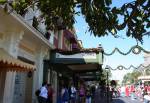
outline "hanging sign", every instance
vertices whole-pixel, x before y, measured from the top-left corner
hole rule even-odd
[[[56,58],[71,58],[84,59],[96,59],[96,53],[79,53],[71,55],[63,55],[59,53],[56,53]]]

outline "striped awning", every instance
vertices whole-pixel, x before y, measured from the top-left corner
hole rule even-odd
[[[23,72],[34,71],[35,69],[35,65],[29,64],[24,62],[20,60],[15,58],[8,53],[8,52],[1,48],[0,49],[0,71],[10,71]]]

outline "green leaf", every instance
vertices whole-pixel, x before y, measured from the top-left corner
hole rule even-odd
[[[149,28],[150,26],[150,22],[148,22],[146,26],[146,28]]]
[[[7,2],[7,0],[0,0],[0,4],[3,4]]]
[[[105,0],[106,5],[109,6],[111,3],[112,5],[112,0]]]
[[[27,2],[24,0],[20,0],[20,2]]]
[[[13,1],[12,5],[15,10],[16,8],[16,3],[17,2]]]

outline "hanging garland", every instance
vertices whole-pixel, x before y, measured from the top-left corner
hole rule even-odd
[[[107,69],[114,70],[121,70],[125,69],[126,70],[130,70],[131,68],[136,69],[142,68],[146,68],[150,67],[150,64],[146,66],[145,66],[142,64],[141,64],[137,67],[136,67],[132,65],[131,65],[127,68],[122,65],[117,66],[119,67],[113,68],[112,67],[108,65],[107,66],[106,65]]]
[[[110,53],[106,53],[104,50],[104,55],[108,56],[113,55],[116,51],[123,55],[127,55],[131,52],[134,54],[140,54],[141,52],[142,51],[149,54],[150,52],[150,51],[148,51],[144,49],[140,46],[138,45],[136,45],[132,47],[131,48],[128,52],[125,53],[121,51],[117,48],[116,48]]]

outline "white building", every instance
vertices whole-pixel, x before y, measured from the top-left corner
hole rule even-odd
[[[146,53],[144,55],[144,61],[143,66],[145,67],[140,68],[141,73],[142,71],[142,76],[138,77],[139,80],[142,80],[143,83],[147,81],[150,81],[150,76],[148,75],[146,75],[146,70],[150,68],[150,54]]]
[[[19,15],[14,12],[9,13],[8,15],[0,5],[0,50],[9,55],[9,57],[13,57],[13,59],[21,62],[17,62],[18,64],[14,65],[19,69],[14,69],[10,67],[10,69],[0,69],[0,103],[35,103],[36,99],[35,94],[34,94],[36,89],[40,87],[43,81],[43,60],[47,58],[49,58],[49,50],[53,49],[54,47],[41,33],[31,26]],[[36,70],[31,73],[26,69],[29,68],[25,66],[30,65],[29,67],[36,67]],[[3,67],[2,63],[4,64],[4,58],[0,57],[0,67]],[[22,62],[23,60],[24,65],[23,65],[25,70],[21,70],[20,66],[19,66]],[[14,63],[13,61],[9,62],[9,60],[5,62],[11,63],[9,64]],[[30,70],[35,69],[33,68]]]
[[[150,65],[150,54],[145,53],[144,56],[144,66],[146,66]]]

